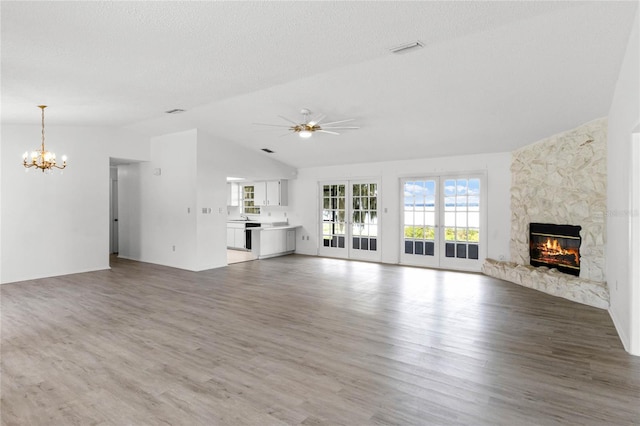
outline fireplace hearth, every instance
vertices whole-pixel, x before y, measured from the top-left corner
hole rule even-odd
[[[536,223],[530,223],[529,231],[530,263],[533,266],[543,266],[551,268],[555,268],[562,272],[573,275],[579,276],[580,272],[580,250],[581,240],[580,233],[581,227],[579,226]]]

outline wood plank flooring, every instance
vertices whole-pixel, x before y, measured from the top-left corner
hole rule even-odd
[[[227,263],[232,264],[249,261],[257,260],[257,257],[250,251],[227,249]]]
[[[607,312],[481,275],[292,255],[273,259],[240,263],[200,274],[116,258],[111,270],[1,285],[1,425],[388,425],[392,424],[543,425],[563,424],[602,425],[640,424],[640,359],[624,352]]]

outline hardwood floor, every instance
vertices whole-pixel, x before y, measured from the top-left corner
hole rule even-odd
[[[250,251],[227,249],[227,263],[232,264],[249,261],[257,260],[257,257]]]
[[[539,424],[640,424],[640,359],[624,352],[607,312],[480,275],[301,256],[285,256],[196,273],[124,260],[114,260],[111,270],[1,285],[1,425],[128,425],[428,424],[510,425]]]

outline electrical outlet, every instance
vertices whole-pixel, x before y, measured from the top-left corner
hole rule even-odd
[[[176,248],[176,247],[174,244],[172,247],[172,251],[175,252]]]

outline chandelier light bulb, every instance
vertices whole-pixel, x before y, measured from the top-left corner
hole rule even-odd
[[[312,136],[312,132],[307,130],[303,130],[299,132],[299,136],[306,139],[311,137]]]

